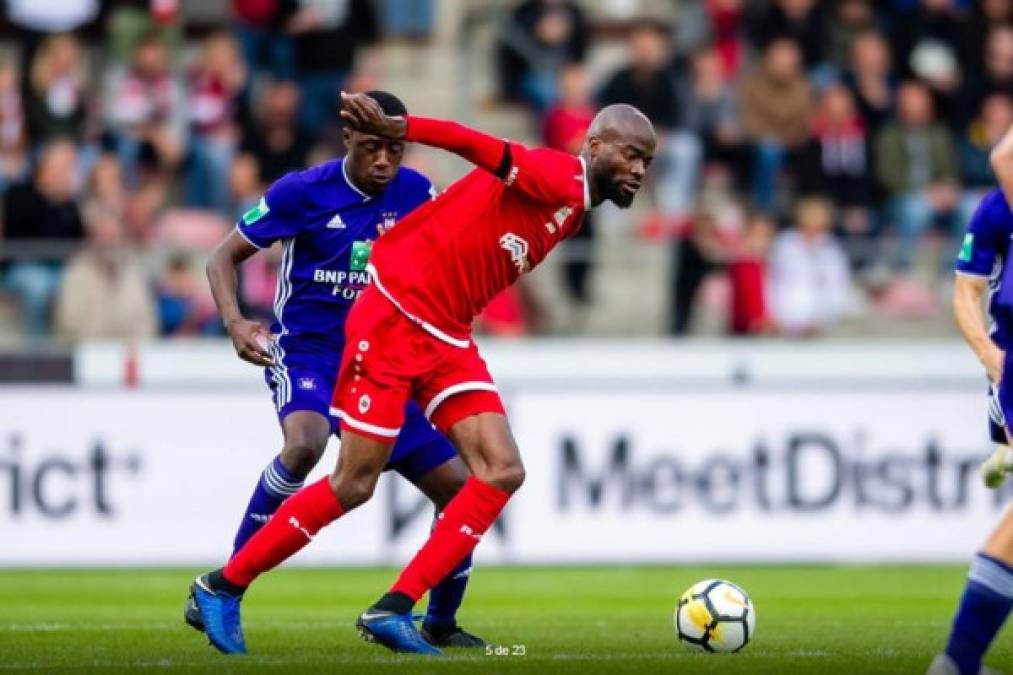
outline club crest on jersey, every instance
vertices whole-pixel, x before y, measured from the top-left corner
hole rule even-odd
[[[519,274],[523,274],[530,270],[528,258],[529,246],[526,240],[509,231],[501,237],[499,241],[501,247],[510,254],[513,264],[517,267]]]
[[[371,405],[371,397],[367,394],[365,394],[360,397],[358,404],[358,409],[360,414],[365,414],[369,409]]]
[[[309,377],[302,377],[298,379],[298,385],[300,389],[304,390],[311,391],[316,389],[316,382],[313,378]]]
[[[382,226],[385,231],[388,231],[394,227],[396,223],[397,213],[395,212],[383,212],[382,215]]]

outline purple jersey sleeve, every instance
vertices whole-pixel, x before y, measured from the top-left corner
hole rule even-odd
[[[268,248],[275,241],[292,237],[300,233],[305,228],[305,219],[301,216],[304,211],[304,185],[298,173],[291,173],[284,176],[270,186],[257,205],[242,215],[236,227],[245,239],[258,248]]]
[[[1010,227],[1011,221],[1010,210],[1001,192],[997,190],[987,194],[982,200],[972,217],[965,232],[957,258],[955,269],[959,273],[988,277],[992,274],[996,261],[1004,250],[1011,233]]]

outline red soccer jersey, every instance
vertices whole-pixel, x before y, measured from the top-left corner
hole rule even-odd
[[[491,299],[541,262],[556,244],[578,231],[589,201],[583,161],[578,157],[547,148],[531,149],[494,138],[454,123],[410,117],[406,139],[455,151],[479,166],[430,202],[418,208],[378,241],[371,252],[371,271],[378,288],[408,316],[438,337],[460,347],[469,344],[472,322]]]

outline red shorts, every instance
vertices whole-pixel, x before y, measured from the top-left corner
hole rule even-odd
[[[504,413],[503,405],[486,365],[473,341],[464,348],[452,345],[434,336],[406,316],[375,288],[374,284],[365,289],[351,309],[346,324],[346,345],[331,405],[331,413],[340,418],[341,428],[376,440],[392,442],[398,436],[405,417],[405,407],[409,400],[417,402],[429,420],[443,433],[461,419],[484,412]]]

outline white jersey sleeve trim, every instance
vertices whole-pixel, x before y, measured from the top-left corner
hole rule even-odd
[[[578,155],[578,159],[581,165],[582,173],[584,211],[587,212],[592,208],[589,186],[589,180],[586,163],[583,157]]]
[[[250,239],[249,236],[244,233],[241,227],[237,224],[235,227],[236,230],[245,241],[259,250],[263,250],[265,247],[257,244]]]
[[[343,421],[350,427],[385,437],[396,438],[400,432],[401,428],[387,428],[374,425],[355,419],[340,409],[331,406],[330,411],[331,415],[339,418]]]
[[[961,270],[953,270],[956,275],[987,279],[991,278],[991,274],[982,274]]]
[[[428,332],[442,341],[459,348],[468,348],[470,344],[470,340],[462,340],[451,336],[431,324],[407,311],[390,293],[383,285],[378,276],[377,271],[374,265],[371,263],[367,265],[367,269],[373,281],[382,294],[405,316]]]
[[[471,381],[453,385],[439,392],[430,402],[427,406],[424,412],[427,419],[430,419],[435,410],[447,399],[456,394],[471,391],[489,391],[498,393],[498,390],[494,384],[480,381]]]

